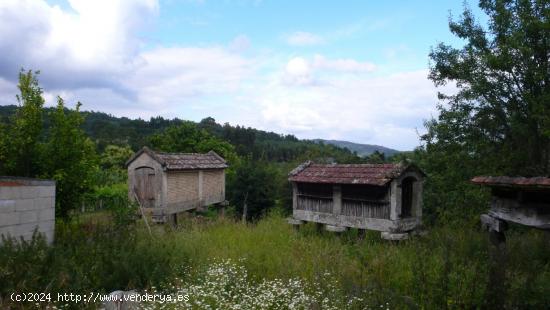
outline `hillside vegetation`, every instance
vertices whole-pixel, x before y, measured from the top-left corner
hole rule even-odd
[[[342,148],[346,148],[353,152],[356,152],[358,156],[366,157],[376,152],[383,153],[385,156],[390,157],[400,151],[386,147],[377,145],[357,143],[346,141],[337,140],[333,140],[315,139],[314,141],[320,142],[337,146]]]
[[[396,244],[381,240],[376,232],[368,233],[363,240],[357,238],[357,232],[352,230],[340,236],[316,230],[314,225],[306,225],[298,232],[294,231],[281,215],[274,213],[253,224],[246,224],[211,213],[205,217],[195,215],[180,219],[180,226],[175,230],[155,225],[151,237],[144,226],[115,227],[108,213],[85,214],[69,223],[58,223],[56,241],[53,247],[48,247],[40,239],[18,245],[10,243],[0,246],[0,268],[2,279],[0,290],[4,307],[12,304],[6,297],[13,291],[50,292],[54,297],[58,292],[89,293],[107,293],[119,289],[168,294],[189,294],[189,301],[164,304],[150,303],[149,308],[178,309],[185,307],[196,309],[306,309],[310,308],[335,309],[418,309],[462,309],[480,308],[486,305],[488,290],[488,241],[484,232],[466,229],[442,227],[433,228],[428,235]],[[550,248],[542,232],[522,231],[508,234],[508,293],[502,297],[506,308],[543,309],[550,301],[550,266]],[[59,308],[95,308],[98,304],[68,304],[56,303]]]

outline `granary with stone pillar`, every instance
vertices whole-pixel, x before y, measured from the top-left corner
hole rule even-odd
[[[505,230],[506,223],[514,223],[539,229],[550,230],[550,178],[544,177],[534,177],[528,178],[524,177],[490,176],[478,176],[472,179],[472,183],[489,187],[491,190],[491,201],[489,205],[488,213],[481,216],[482,223],[486,228],[500,232]]]
[[[488,232],[491,245],[489,253],[489,281],[487,287],[489,308],[500,309],[504,307],[505,294],[507,293],[506,284],[506,267],[507,261],[506,238],[505,232],[510,224],[520,225],[546,231],[550,236],[550,177],[520,177],[498,176],[478,176],[471,179],[472,183],[488,187],[491,191],[491,197],[488,212],[481,215],[480,220],[482,225]]]
[[[289,223],[296,225],[306,222],[313,222],[326,225],[326,230],[341,231],[351,228],[381,231],[383,238],[393,240],[406,239],[409,235],[420,227],[422,215],[422,191],[425,174],[415,165],[408,164],[318,164],[307,162],[292,170],[289,176],[293,191],[293,215]]]
[[[128,194],[130,199],[139,203],[140,207],[147,213],[152,214],[153,221],[162,223],[168,220],[176,221],[178,213],[217,204],[225,205],[225,170],[228,166],[225,160],[213,151],[204,154],[194,153],[167,153],[155,152],[149,148],[145,147],[133,155],[126,163],[128,174]]]

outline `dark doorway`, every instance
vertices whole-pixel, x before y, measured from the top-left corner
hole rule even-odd
[[[151,208],[155,206],[155,172],[153,168],[149,167],[139,167],[135,169],[135,190],[141,205],[146,208]]]
[[[402,182],[401,186],[402,194],[401,198],[402,202],[401,211],[401,217],[411,217],[412,215],[413,199],[413,185],[416,180],[412,177],[406,177]]]

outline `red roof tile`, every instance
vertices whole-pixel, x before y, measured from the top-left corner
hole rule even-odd
[[[529,177],[531,178],[521,177],[497,176],[498,177],[490,176],[476,176],[470,181],[476,184],[497,187],[522,187],[545,188],[550,188],[550,178],[544,177]]]
[[[206,154],[194,153],[156,153],[159,158],[163,161],[165,165],[167,170],[175,170],[198,169],[222,169],[227,167],[225,160],[213,152],[210,152]]]
[[[309,162],[301,165],[292,171],[289,176],[289,181],[297,182],[316,183],[349,184],[365,184],[383,186],[400,175],[412,165],[400,164],[314,164]],[[417,167],[416,169],[423,174]]]
[[[205,154],[199,153],[161,153],[155,152],[144,146],[140,151],[136,152],[126,163],[127,166],[140,155],[145,152],[158,162],[168,170],[182,170],[205,169],[223,169],[229,167],[223,158],[213,151],[211,151]]]
[[[21,182],[5,181],[0,181],[0,187],[9,187],[18,186],[22,186],[23,184],[19,183]]]

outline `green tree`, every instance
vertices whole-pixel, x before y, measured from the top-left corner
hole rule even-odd
[[[375,150],[375,151],[366,157],[366,162],[369,163],[378,164],[386,162],[386,157],[384,153],[377,150]]]
[[[56,182],[56,214],[62,217],[66,217],[71,209],[76,208],[81,201],[83,195],[92,189],[94,177],[98,170],[97,157],[95,149],[95,145],[85,134],[81,127],[84,120],[83,116],[79,111],[81,104],[78,103],[75,110],[66,110],[63,99],[59,97],[57,107],[51,114],[51,125],[47,139],[43,149],[41,162],[43,166],[43,177],[54,179]]]
[[[0,131],[0,144],[1,160],[0,169],[3,174],[29,177],[39,173],[39,169],[37,161],[39,152],[39,145],[43,124],[42,118],[44,101],[42,97],[42,90],[39,86],[37,76],[40,72],[26,71],[22,70],[19,74],[19,82],[18,87],[21,93],[16,96],[19,106],[11,121],[10,125]]]
[[[205,153],[212,150],[219,154],[230,163],[235,164],[238,160],[233,145],[214,136],[203,129],[199,129],[195,123],[189,121],[185,121],[180,125],[168,127],[162,133],[156,134],[150,137],[149,141],[153,149],[166,152],[186,152]]]
[[[125,167],[125,163],[134,153],[129,146],[107,145],[101,154],[99,159],[101,170],[98,174],[98,179],[96,183],[99,185],[110,185],[114,184],[125,183],[127,179],[127,171]]]
[[[249,157],[243,161],[234,168],[235,173],[228,176],[228,195],[230,200],[236,207],[237,213],[247,220],[253,219],[257,219],[266,213],[265,212],[275,206],[275,202],[277,183],[276,185],[277,171],[264,161],[254,161]]]
[[[426,202],[432,209],[447,210],[457,216],[474,216],[476,209],[485,208],[480,191],[468,184],[468,180],[476,174],[545,175],[550,172],[550,60],[550,5],[549,1],[529,0],[481,0],[479,6],[489,18],[488,27],[484,27],[478,23],[470,9],[466,8],[458,21],[450,20],[450,32],[466,42],[462,48],[455,48],[442,42],[429,54],[432,62],[429,76],[436,86],[449,84],[457,86],[454,94],[438,94],[442,102],[438,107],[440,113],[438,119],[426,122],[427,134],[423,136],[425,154],[424,167],[429,175]]]
[[[113,168],[124,169],[126,161],[131,157],[134,153],[130,147],[126,146],[108,145],[104,151],[101,155],[100,162],[102,168],[107,169]]]

